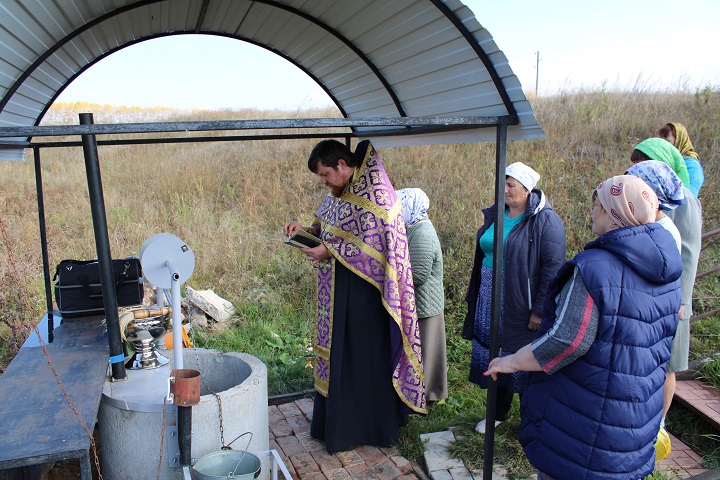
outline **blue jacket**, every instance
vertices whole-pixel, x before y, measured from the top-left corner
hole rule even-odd
[[[520,440],[531,463],[539,470],[558,480],[633,479],[643,478],[653,471],[655,458],[654,441],[660,426],[666,365],[677,325],[680,296],[681,257],[671,234],[657,223],[642,226],[621,228],[607,233],[586,245],[585,250],[563,267],[550,288],[544,317],[538,336],[550,330],[556,317],[554,299],[576,266],[600,313],[597,337],[587,353],[551,376],[541,372],[531,373],[529,386],[521,400],[521,429]]]
[[[565,230],[561,219],[553,210],[544,193],[538,189],[533,189],[529,196],[524,218],[508,235],[506,243],[505,262],[505,285],[503,318],[502,347],[504,351],[514,352],[531,342],[535,337],[536,332],[528,328],[530,316],[533,312],[542,316],[545,296],[549,284],[566,258],[566,247]],[[473,332],[477,299],[479,291],[481,266],[484,254],[479,245],[479,239],[494,221],[494,205],[483,210],[485,217],[483,225],[478,231],[475,241],[475,257],[466,299],[468,310],[463,329],[463,338],[471,340]]]

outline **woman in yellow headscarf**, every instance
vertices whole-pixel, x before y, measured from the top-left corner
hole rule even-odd
[[[695,197],[699,197],[699,192],[701,187],[704,182],[704,172],[698,156],[694,149],[685,126],[679,123],[667,123],[658,131],[658,136],[666,140],[675,146],[681,153],[687,167],[689,178],[689,184],[686,186]]]

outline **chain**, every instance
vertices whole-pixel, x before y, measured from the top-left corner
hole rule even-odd
[[[37,326],[33,328],[38,338],[39,342],[48,364],[56,380],[59,387],[71,409],[77,418],[79,422],[88,434],[99,480],[103,480],[94,436],[77,410],[62,382],[51,358]],[[23,285],[17,270],[12,253],[2,217],[0,217],[0,230],[8,252],[8,260],[11,267],[11,271],[15,278],[16,285]],[[28,299],[31,295],[21,295],[24,309],[27,313],[31,311]]]
[[[157,480],[160,480],[161,472],[164,450],[165,428],[166,422],[166,418],[167,396],[163,400],[162,414],[161,433],[161,438],[159,460],[157,472]]]
[[[206,389],[214,395],[217,400],[218,406],[219,421],[219,425],[221,445],[221,450],[226,450],[230,448],[225,445],[223,416],[221,396],[210,388],[204,376],[201,374],[201,381]],[[195,329],[191,327],[190,332],[192,338],[192,342],[193,348],[195,355],[197,368],[199,369],[200,363],[196,340],[195,335]]]
[[[220,431],[221,445],[222,445],[221,449],[227,449],[225,445],[224,433],[223,420],[222,408],[221,399],[220,395],[218,393],[214,393],[215,396],[218,402],[219,414],[219,421]]]

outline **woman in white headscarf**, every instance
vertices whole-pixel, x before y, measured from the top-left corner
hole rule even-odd
[[[409,188],[396,191],[401,203],[407,231],[408,245],[414,285],[416,308],[422,345],[422,355],[427,401],[438,401],[448,397],[447,375],[446,338],[444,316],[443,262],[441,247],[436,231],[427,214],[429,200],[425,192],[418,188]]]
[[[534,339],[541,320],[546,291],[551,280],[565,260],[566,250],[565,230],[562,221],[552,209],[544,193],[535,187],[541,176],[536,171],[520,162],[516,162],[506,167],[505,194],[505,207],[503,227],[504,254],[500,327],[500,351],[502,356],[514,353]],[[495,227],[495,205],[483,210],[485,217],[483,226],[479,229],[475,242],[475,257],[466,299],[468,310],[463,329],[463,338],[472,340],[472,353],[469,380],[486,389],[489,381],[484,375],[489,363],[493,259]],[[516,372],[510,375],[498,375],[495,426],[507,420],[515,392],[522,394],[527,384],[527,372]],[[486,419],[481,419],[474,430],[484,435],[486,431]]]

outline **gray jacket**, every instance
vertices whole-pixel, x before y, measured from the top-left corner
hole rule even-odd
[[[680,233],[682,246],[681,251],[683,270],[681,278],[682,304],[685,306],[683,320],[689,319],[692,313],[692,297],[701,247],[702,227],[702,211],[700,201],[684,186],[683,191],[685,198],[685,203],[672,210],[664,212],[667,216],[671,218]]]

